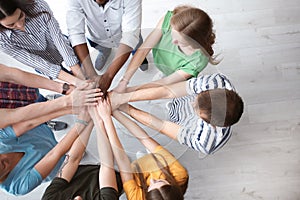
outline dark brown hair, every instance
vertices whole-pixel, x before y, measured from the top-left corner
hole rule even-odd
[[[45,11],[44,11],[34,14],[28,12],[28,8],[32,6],[34,6],[35,2],[34,0],[0,0],[0,21],[8,16],[9,16],[13,15],[16,10],[18,9],[22,10],[25,14],[26,16],[31,17],[33,18],[38,16],[41,14],[46,13],[50,19],[51,14]],[[4,27],[0,24],[0,31],[7,28]]]
[[[181,200],[185,198],[183,196],[186,191],[188,183],[188,179],[185,184],[181,186],[178,185],[175,179],[171,173],[168,165],[167,164],[166,160],[159,154],[165,162],[165,166],[157,159],[156,154],[151,154],[152,157],[155,161],[160,170],[162,171],[170,185],[165,185],[157,189],[154,189],[148,192],[148,187],[145,179],[144,178],[143,173],[137,161],[135,164],[135,166],[138,176],[139,180],[141,184],[141,187],[143,191],[143,196],[145,200]]]
[[[14,13],[18,8],[24,12],[25,12],[26,15],[30,15],[29,14],[27,11],[27,7],[34,3],[34,1],[32,0],[0,0],[0,20],[4,19],[5,17],[13,15]]]
[[[212,46],[215,42],[215,34],[213,30],[213,24],[212,20],[208,14],[202,10],[198,8],[190,6],[185,5],[176,7],[173,11],[173,15],[171,19],[171,24],[174,29],[179,32],[183,34],[183,35],[187,41],[191,41],[191,46],[193,43],[195,48],[199,47],[199,45],[210,58],[210,62],[213,64],[219,63],[213,58],[214,52]],[[195,40],[197,44],[195,47]]]
[[[232,90],[222,89],[213,89],[209,90],[199,93],[197,99],[197,103],[199,107],[201,118],[208,123],[214,126],[224,127],[233,125],[238,122],[243,112],[244,106],[243,100],[241,98],[236,92]],[[203,113],[204,115],[206,117],[203,117]]]

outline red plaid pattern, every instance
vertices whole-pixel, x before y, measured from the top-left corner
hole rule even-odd
[[[15,108],[28,105],[29,104],[33,103],[37,100],[38,96],[37,89],[16,84],[5,82],[0,82],[0,108]]]

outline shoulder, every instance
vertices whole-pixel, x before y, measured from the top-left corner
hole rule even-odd
[[[65,179],[57,177],[55,178],[54,178],[50,184],[46,189],[43,195],[42,200],[49,200],[60,199],[62,193],[64,188],[68,185],[68,183]]]
[[[38,10],[49,11],[50,9],[50,8],[47,2],[43,0],[34,0],[33,4],[32,2],[32,7]]]
[[[188,81],[187,84],[188,89],[194,91],[193,93],[196,94],[198,94],[203,91],[220,88],[223,89],[234,90],[233,86],[228,78],[224,75],[220,73],[215,73],[217,74],[202,75],[196,78],[193,78]]]
[[[120,199],[118,197],[118,193],[114,188],[110,187],[105,187],[100,189],[100,193],[101,199],[105,199],[114,200]]]
[[[159,29],[163,28],[166,28],[170,26],[170,22],[172,15],[173,17],[173,12],[171,11],[167,11],[167,13],[163,16],[161,17],[158,23],[156,28],[161,28]]]

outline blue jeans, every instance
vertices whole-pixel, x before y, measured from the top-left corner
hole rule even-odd
[[[98,44],[92,41],[88,38],[87,37],[88,43],[89,41],[90,46],[96,49],[102,53],[104,54],[102,55],[109,56],[110,52],[111,52],[111,48],[109,48],[101,46]],[[138,48],[142,45],[143,41],[142,35],[140,33],[139,38],[139,42],[136,47],[132,52],[132,55],[134,55],[134,54]]]

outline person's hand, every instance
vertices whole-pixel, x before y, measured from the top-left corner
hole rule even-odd
[[[109,100],[110,99],[105,99],[102,101],[98,101],[98,105],[96,106],[99,114],[103,120],[104,120],[111,117],[112,109],[111,111],[111,106]]]
[[[97,84],[96,86],[101,89],[101,90],[103,93],[103,98],[105,99],[107,94],[107,90],[108,90],[111,84],[112,80],[112,78],[105,74],[101,75],[98,75],[94,80]]]
[[[110,91],[108,94],[108,95],[110,102],[112,111],[116,110],[123,102],[122,101],[123,99],[122,94],[119,93],[113,90],[114,91]]]
[[[127,86],[128,82],[128,81],[121,79],[117,86],[112,90],[119,93],[125,93],[126,91]]]
[[[80,87],[78,87],[69,95],[68,96],[70,97],[69,102],[70,105],[74,107],[79,107],[91,105],[96,105],[98,100],[100,100],[102,95],[103,95],[100,89],[99,88],[93,89],[94,86],[90,83],[89,82],[85,82],[85,84]]]

